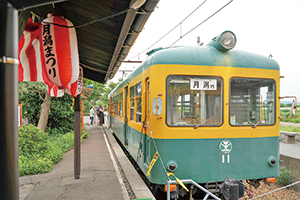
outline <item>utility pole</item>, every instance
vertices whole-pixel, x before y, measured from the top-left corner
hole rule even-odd
[[[132,70],[119,70],[119,72],[122,72],[122,80],[124,80],[126,73],[127,72],[132,72]]]
[[[1,183],[0,192],[1,199],[14,200],[19,200],[19,181],[18,158],[18,115],[17,117],[18,109],[18,36],[18,11],[10,4],[5,0],[0,2],[0,110],[1,108],[0,117],[0,160],[1,158],[0,167],[0,179]]]

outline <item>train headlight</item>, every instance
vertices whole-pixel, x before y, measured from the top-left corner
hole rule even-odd
[[[172,160],[170,160],[169,162],[168,160],[166,167],[169,172],[173,172],[176,171],[176,170],[178,166],[176,161]]]
[[[268,158],[268,162],[271,167],[272,165],[272,167],[276,165],[277,161],[275,157],[273,156],[269,156]]]
[[[224,32],[217,36],[218,37],[213,38],[211,42],[208,43],[208,46],[211,46],[221,51],[226,51],[230,50],[234,48],[236,44],[236,37],[234,33],[230,31],[224,31]]]

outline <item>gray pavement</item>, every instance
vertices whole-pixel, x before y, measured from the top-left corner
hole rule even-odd
[[[87,200],[91,199],[104,200],[120,200],[124,199],[127,200],[137,198],[154,198],[145,185],[140,179],[137,173],[132,172],[133,168],[120,148],[106,127],[95,126],[86,126],[86,129],[89,133],[89,137],[81,143],[81,170],[80,179],[74,179],[74,151],[72,150],[66,153],[61,161],[54,167],[52,172],[44,174],[38,175],[19,177],[20,187],[20,200],[53,200],[68,199],[76,200],[82,199]],[[119,163],[129,169],[120,170],[116,165]],[[121,175],[119,174],[124,171],[125,174]],[[114,147],[112,150],[109,148]]]
[[[295,144],[290,144],[283,141],[281,141],[280,144],[280,154],[286,156],[293,158],[300,159],[300,143],[298,142],[293,143]],[[300,123],[284,122],[280,122],[280,125],[288,126],[292,126],[295,127],[300,126]]]
[[[283,155],[298,159],[300,160],[300,143],[298,142],[297,142],[293,144],[289,144],[284,142],[280,142],[280,154]]]
[[[295,127],[300,126],[300,123],[286,122],[280,122],[280,125],[289,126],[294,126]]]

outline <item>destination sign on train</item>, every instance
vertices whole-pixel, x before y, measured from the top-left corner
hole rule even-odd
[[[217,90],[217,79],[190,79],[190,90]]]

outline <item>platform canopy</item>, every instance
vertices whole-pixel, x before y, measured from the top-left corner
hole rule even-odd
[[[83,67],[84,77],[104,84],[108,79],[113,78],[119,67],[126,57],[131,47],[142,30],[146,22],[150,15],[154,10],[159,0],[71,0],[67,1],[61,0],[8,0],[9,3],[19,11],[19,35],[21,35],[24,29],[29,16],[35,15],[37,20],[42,20],[46,18],[48,13],[59,13],[72,22],[76,28],[78,43],[80,65]]]

